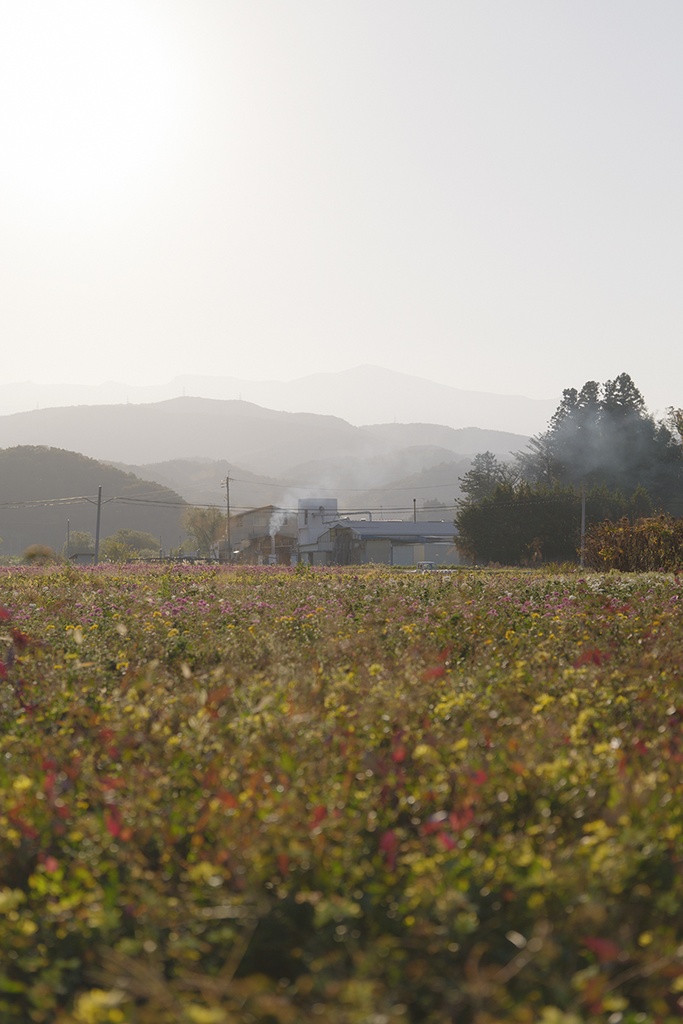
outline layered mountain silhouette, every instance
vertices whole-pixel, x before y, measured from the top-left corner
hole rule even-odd
[[[539,400],[517,395],[503,395],[459,389],[424,377],[368,365],[338,372],[313,374],[289,381],[249,381],[236,378],[194,375],[179,376],[165,385],[139,386],[113,382],[92,386],[65,383],[0,385],[0,408],[8,413],[74,405],[149,404],[188,396],[228,400],[240,400],[280,411],[337,416],[354,425],[388,422],[416,422],[439,423],[455,428],[472,426],[528,434],[538,433],[546,424],[560,399]]]
[[[378,423],[359,427],[338,416],[277,410],[240,399],[181,397],[148,403],[69,406],[0,415],[0,535],[11,544],[11,554],[36,541],[58,547],[67,527],[93,532],[92,500],[102,485],[107,503],[103,537],[125,526],[159,535],[161,547],[176,546],[181,540],[180,502],[226,507],[229,489],[232,512],[272,504],[292,509],[300,497],[337,496],[341,508],[373,511],[394,518],[405,518],[417,508],[420,517],[451,518],[461,478],[478,452],[491,451],[504,460],[527,445],[527,434],[468,426],[457,428],[436,422]],[[38,502],[29,514],[22,511],[28,501]],[[62,500],[75,497],[84,499],[67,507]],[[0,553],[7,554],[7,542]]]
[[[21,445],[47,445],[78,452],[102,460],[138,465],[185,458],[225,459],[257,473],[280,476],[305,463],[320,462],[329,465],[334,459],[365,459],[382,456],[392,451],[417,447],[435,447],[467,457],[488,449],[501,453],[524,444],[526,436],[471,428],[460,430],[441,426],[393,424],[358,428],[337,417],[275,411],[242,401],[180,398],[144,405],[81,406],[40,410],[0,416],[0,448]]]

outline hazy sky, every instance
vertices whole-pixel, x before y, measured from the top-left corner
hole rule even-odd
[[[160,383],[185,372],[280,380],[371,362],[464,388],[551,398],[565,388],[630,372],[652,411],[683,404],[683,63],[683,4],[676,0],[123,0],[0,0],[0,324],[4,380]]]

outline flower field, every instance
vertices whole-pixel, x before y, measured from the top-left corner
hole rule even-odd
[[[492,1024],[509,1021],[521,1024],[662,1024],[683,1019],[683,626],[681,582],[673,575],[479,570],[416,574],[387,569],[329,570],[217,567],[109,567],[0,569],[0,1021],[47,1024]]]

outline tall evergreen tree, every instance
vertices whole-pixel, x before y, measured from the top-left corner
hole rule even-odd
[[[476,454],[472,460],[470,469],[459,479],[462,501],[466,503],[474,503],[491,496],[499,484],[508,483],[513,483],[517,475],[516,471],[509,464],[501,463],[492,451]]]
[[[567,388],[546,432],[531,439],[526,451],[518,455],[520,471],[525,479],[537,485],[603,486],[630,495],[639,487],[645,488],[657,507],[680,512],[680,498],[683,482],[683,449],[671,426],[664,422],[656,423],[646,408],[644,398],[628,374],[623,373],[602,385],[588,380],[580,390]]]

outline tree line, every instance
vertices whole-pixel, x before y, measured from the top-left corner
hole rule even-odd
[[[683,512],[683,448],[681,442],[683,414],[671,408],[665,419],[658,421],[647,411],[643,397],[629,375],[625,373],[602,384],[590,380],[580,389],[564,389],[561,401],[544,432],[531,438],[527,448],[505,463],[488,451],[475,456],[469,471],[460,480],[461,494],[455,519],[458,549],[475,562],[509,564],[575,561],[581,544],[582,510],[587,530],[604,521],[635,520],[661,513],[677,516]]]
[[[227,520],[226,515],[215,507],[188,507],[182,513],[181,522],[188,535],[177,548],[172,548],[169,554],[209,556],[217,542],[225,536]],[[154,558],[161,554],[159,538],[149,532],[123,528],[104,539],[99,545],[99,556],[102,561],[122,562],[135,558]],[[95,537],[88,531],[72,531],[62,550],[62,556],[67,557],[95,555]]]

